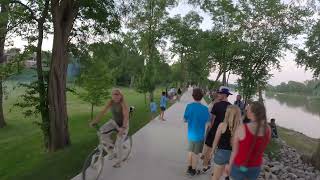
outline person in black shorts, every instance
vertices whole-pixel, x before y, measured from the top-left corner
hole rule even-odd
[[[207,135],[205,142],[206,152],[204,152],[203,169],[204,173],[205,172],[210,169],[209,162],[211,158],[212,151],[212,147],[216,132],[219,125],[224,120],[226,111],[228,106],[232,104],[228,101],[228,96],[231,95],[229,88],[225,87],[220,87],[219,91],[217,93],[219,102],[218,102],[213,106],[211,111],[212,117],[211,123],[210,125],[210,129]]]

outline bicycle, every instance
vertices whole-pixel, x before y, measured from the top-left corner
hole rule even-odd
[[[104,157],[108,155],[108,152],[112,151],[115,148],[114,143],[112,150],[104,144],[102,138],[101,134],[107,134],[115,132],[118,132],[117,129],[113,129],[105,132],[100,132],[99,126],[95,126],[95,127],[97,131],[97,135],[99,139],[99,143],[97,147],[89,154],[84,163],[82,170],[82,179],[85,180],[89,180],[89,175],[92,175],[91,176],[90,180],[98,180],[102,172],[104,164]],[[132,145],[133,144],[132,140],[132,136],[128,135],[127,135],[122,144],[123,150],[123,155],[122,162],[123,162],[127,161],[131,153]],[[131,118],[134,111],[134,107],[132,106],[131,105],[129,112],[129,119]]]

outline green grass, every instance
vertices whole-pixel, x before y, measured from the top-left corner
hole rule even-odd
[[[281,146],[276,140],[272,139],[268,145],[265,151],[265,152],[269,157],[269,158],[278,160],[280,157],[280,152]]]
[[[316,150],[319,140],[312,138],[309,137],[301,133],[295,131],[280,127],[278,127],[278,132],[281,138],[290,146],[296,149],[299,153],[304,154],[310,155],[314,153]]]
[[[64,150],[52,153],[47,153],[43,147],[42,135],[40,130],[33,122],[38,118],[30,119],[24,118],[20,109],[11,108],[13,104],[17,101],[17,95],[22,94],[24,90],[18,88],[14,90],[9,90],[10,93],[5,101],[5,114],[8,126],[0,130],[0,180],[66,180],[71,178],[78,174],[82,168],[82,164],[87,155],[97,144],[96,131],[88,126],[88,121],[90,117],[90,105],[78,99],[75,95],[68,93],[67,101],[69,120],[69,127],[72,145]],[[136,110],[133,117],[130,122],[130,134],[133,134],[150,121],[149,105],[145,105],[144,95],[136,92],[130,89],[122,89],[126,96],[126,100],[130,106],[135,106]],[[155,93],[155,101],[159,102],[161,92],[159,88]],[[110,113],[104,118],[103,123],[110,117]],[[95,113],[101,110],[102,107],[96,107]]]

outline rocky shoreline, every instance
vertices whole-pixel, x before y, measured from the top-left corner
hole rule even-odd
[[[261,176],[258,178],[261,180],[320,180],[320,171],[318,170],[309,163],[303,160],[303,155],[299,154],[297,150],[287,145],[285,141],[279,139],[278,142],[281,146],[279,157],[278,159],[271,159],[266,155],[264,158],[265,161],[262,169]]]

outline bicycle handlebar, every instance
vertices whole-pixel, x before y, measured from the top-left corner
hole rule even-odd
[[[134,106],[130,106],[129,111],[129,115],[131,119],[131,117],[133,112],[135,111],[135,107]],[[114,131],[117,132],[119,131],[116,129],[111,129],[111,130],[104,132],[100,133],[103,134],[107,134]],[[100,131],[100,129],[98,125],[99,124],[94,124],[93,127],[98,131]]]

